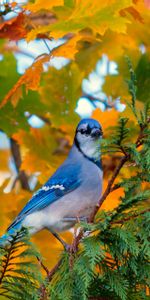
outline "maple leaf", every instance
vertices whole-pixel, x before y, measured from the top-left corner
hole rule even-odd
[[[64,57],[70,59],[74,59],[75,54],[79,51],[78,50],[76,47],[78,41],[81,40],[81,36],[80,35],[76,35],[72,37],[68,40],[62,45],[61,45],[53,50],[53,55],[55,56],[59,56]]]
[[[144,22],[143,18],[139,12],[132,6],[129,7],[124,9],[120,11],[120,15],[124,17],[126,16],[126,12],[127,13],[131,14],[134,19],[137,20],[142,23]]]
[[[60,6],[64,4],[64,1],[63,0],[47,1],[46,6],[45,8],[45,6],[45,2],[42,0],[36,0],[35,3],[31,3],[27,4],[26,9],[33,11],[31,12],[36,12],[40,10],[43,10],[44,8],[47,10],[51,10],[53,7]]]
[[[18,40],[26,37],[27,32],[25,24],[26,17],[22,11],[17,17],[11,19],[6,21],[1,24],[0,25],[0,38],[6,38],[17,41]]]
[[[120,15],[120,10],[130,7],[133,4],[131,0],[122,0],[124,1],[115,0],[100,2],[97,0],[82,1],[78,0],[73,7],[69,9],[64,5],[60,10],[56,9],[54,11],[56,14],[58,20],[52,24],[44,27],[44,30],[42,27],[42,33],[49,31],[54,38],[62,36],[69,32],[73,33],[77,33],[81,30],[87,28],[91,28],[95,34],[98,33],[103,36],[107,29],[111,29],[112,31],[126,33],[127,24],[132,22],[126,17],[126,18]],[[33,28],[32,35],[33,35],[34,30]]]
[[[20,88],[21,86],[25,85],[26,89],[26,92],[30,89],[34,91],[37,90],[40,81],[41,75],[42,70],[43,72],[43,65],[44,63],[49,61],[51,56],[51,55],[44,54],[44,55],[39,56],[34,62],[19,79],[17,82],[4,98],[0,105],[0,109],[2,107],[11,99],[13,105],[15,106],[22,95],[22,92]]]

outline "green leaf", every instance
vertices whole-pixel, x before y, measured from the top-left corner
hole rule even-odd
[[[135,70],[137,81],[137,99],[143,102],[150,102],[150,66],[150,60],[148,54],[143,54],[145,55],[142,55]]]

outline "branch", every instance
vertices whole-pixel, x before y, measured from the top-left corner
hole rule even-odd
[[[125,154],[125,155],[121,157],[120,161],[118,165],[115,169],[112,175],[112,176],[108,182],[107,186],[97,205],[94,210],[89,219],[88,222],[92,223],[94,220],[96,214],[103,203],[104,201],[111,192],[120,187],[119,186],[118,184],[117,184],[113,186],[114,182],[120,171],[126,162],[129,161],[130,157],[130,154],[126,153]],[[78,246],[80,242],[83,237],[83,233],[84,233],[83,229],[81,229],[78,235],[74,238],[71,246],[69,251],[70,251],[71,255],[74,251],[74,253],[78,251]],[[128,217],[121,220],[116,221],[111,224],[121,224],[125,222],[130,220],[130,219],[138,217],[138,216],[143,214],[148,211],[150,211],[150,209],[149,209],[142,211],[140,214],[136,214]],[[50,282],[53,276],[58,269],[61,264],[62,260],[61,258],[58,262],[49,273],[47,276],[48,281]],[[140,145],[144,144],[143,143],[143,132],[144,128],[141,128],[139,135],[135,143],[137,149]],[[90,300],[108,300],[106,299],[101,297],[99,298],[90,298]],[[43,298],[41,298],[41,300],[45,299]],[[45,290],[46,292],[46,287]]]
[[[115,107],[115,101],[111,102],[113,101],[109,101],[109,98],[107,101],[99,97],[96,97],[96,95],[94,96],[89,94],[83,93],[81,97],[81,98],[85,97],[90,101],[94,108],[97,108],[97,106],[94,102],[94,101],[98,101],[104,104],[105,104],[106,109],[112,108]]]
[[[61,264],[62,260],[62,257],[57,263],[51,270],[48,275],[47,278],[49,282],[51,281],[53,276]]]
[[[146,137],[147,135],[143,133],[144,129],[147,128],[147,124],[149,124],[150,122],[150,117],[148,117],[147,122],[146,124],[140,126],[140,132],[135,144],[136,144],[136,147],[138,147],[142,145],[143,141],[142,142],[143,137]]]
[[[116,184],[113,186],[112,187],[110,191],[111,192],[112,192],[120,188],[122,186],[119,184],[120,183]]]
[[[111,178],[108,182],[107,188],[106,189],[99,201],[93,212],[90,217],[89,222],[93,222],[95,216],[101,206],[111,191],[112,190],[112,186],[121,169],[123,166],[128,160],[130,156],[128,155],[124,156],[123,156],[120,161],[118,165],[114,171],[114,172]]]
[[[13,243],[12,243],[9,249],[7,254],[5,256],[5,264],[2,271],[0,279],[0,286],[2,284],[3,280],[4,277],[7,270],[8,264],[9,264],[9,260],[11,255],[11,252],[13,247]]]
[[[48,271],[47,267],[45,267],[43,263],[40,261],[39,261],[40,263],[40,264],[46,272],[47,273],[46,280],[46,281],[50,282],[51,281],[53,276],[58,269],[61,264],[62,260],[62,257],[50,271]],[[45,285],[43,283],[40,288],[40,300],[46,300],[47,298],[47,290]],[[38,258],[36,259],[40,260]]]
[[[22,170],[20,170],[21,164],[21,157],[19,145],[13,138],[10,138],[10,147],[11,151],[14,161],[18,174],[18,178],[16,179],[19,179],[21,183],[22,188],[26,190],[30,190],[30,189],[27,176],[25,172]]]
[[[114,224],[124,224],[124,222],[126,222],[138,217],[146,213],[146,212],[150,212],[150,208],[146,209],[137,214],[132,215],[128,217],[124,218],[121,220],[116,221],[112,222],[109,222],[113,225]]]

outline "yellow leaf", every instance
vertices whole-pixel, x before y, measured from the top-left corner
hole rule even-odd
[[[49,31],[48,29],[47,31],[47,26],[38,26],[38,27],[33,29],[27,34],[26,41],[29,42],[32,40],[36,39],[39,34],[42,35],[42,34],[46,34],[49,39],[51,37]]]
[[[44,54],[44,55],[39,56],[34,62],[19,79],[17,82],[4,98],[1,103],[0,106],[0,108],[4,106],[10,99],[15,107],[20,97],[22,97],[22,92],[21,88],[24,84],[26,88],[26,93],[29,89],[33,90],[37,90],[38,87],[40,82],[41,74],[43,70],[43,65],[44,63],[49,61],[51,56],[52,55],[48,55]]]
[[[51,32],[51,36],[55,36],[58,31],[61,36],[69,32],[76,33],[86,28],[91,28],[94,33],[98,33],[102,36],[108,28],[112,31],[126,33],[127,24],[132,22],[126,17],[122,17],[119,11],[132,5],[132,0],[122,0],[124,1],[115,0],[99,2],[99,0],[89,1],[76,1],[74,9],[73,8],[72,13],[69,11],[67,16],[66,16],[65,20],[62,20],[62,13],[59,21],[59,12],[58,15],[58,21],[51,25],[47,26],[46,30]]]
[[[50,10],[54,7],[59,6],[61,6],[65,3],[64,2],[63,0],[56,0],[54,1],[50,0],[45,3],[45,1],[43,0],[36,0],[35,3],[31,3],[27,4],[26,9],[32,11],[32,12],[36,12],[40,10],[47,9],[45,10]]]
[[[52,54],[55,56],[59,56],[64,57],[70,59],[74,59],[74,56],[78,51],[76,47],[77,42],[81,39],[81,36],[79,35],[77,35],[75,36],[70,39],[64,44],[60,46],[53,50]]]
[[[94,34],[96,40],[97,34],[103,35],[109,29],[117,33],[121,33],[125,34],[127,30],[127,26],[133,22],[133,19],[131,19],[131,15],[140,22],[143,18],[140,14],[132,0],[122,0],[124,1],[117,0],[101,1],[97,0],[91,1],[93,0],[84,1],[79,0],[74,2],[74,6],[68,9],[65,5],[60,7],[62,9],[55,9],[54,11],[56,19],[53,23],[46,26],[41,26],[32,30],[28,35],[27,38],[28,41],[36,37],[38,34],[51,33],[51,36],[55,38],[59,38],[69,33],[78,33],[86,28],[90,28]],[[43,0],[39,0],[34,4],[29,4],[33,9],[40,8],[47,10],[51,9],[54,5],[53,1],[50,6],[43,7]],[[60,4],[56,1],[55,6]],[[61,5],[63,5],[61,1]]]

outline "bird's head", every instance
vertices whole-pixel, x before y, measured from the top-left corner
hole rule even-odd
[[[97,121],[94,119],[89,118],[87,119],[82,119],[79,123],[76,130],[74,142],[80,152],[81,152],[86,156],[91,159],[96,160],[98,160],[100,156],[100,142],[102,138],[102,128],[98,121]]]

